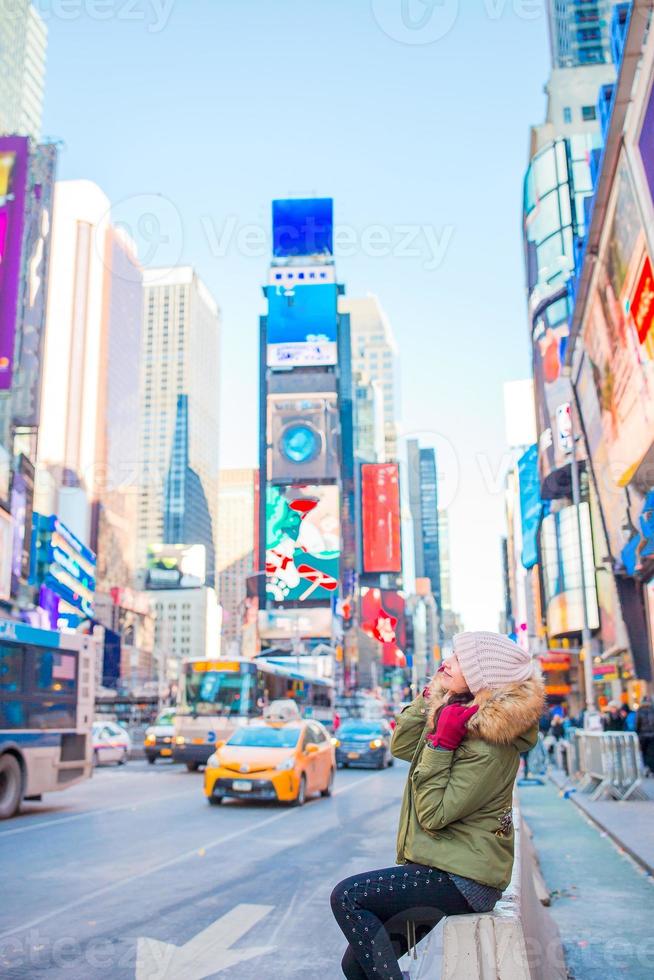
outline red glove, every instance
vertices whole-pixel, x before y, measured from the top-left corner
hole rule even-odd
[[[438,718],[436,731],[426,736],[426,740],[432,748],[440,748],[452,751],[459,747],[466,735],[468,721],[478,710],[478,705],[469,706],[458,704],[447,705],[442,709]]]

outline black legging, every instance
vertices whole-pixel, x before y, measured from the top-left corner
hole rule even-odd
[[[349,944],[342,961],[343,973],[348,980],[403,980],[397,961],[409,948],[407,933],[414,930],[415,942],[419,941],[445,916],[472,912],[471,907],[445,872],[416,864],[407,864],[355,875],[340,882],[331,893],[331,905],[334,915]]]

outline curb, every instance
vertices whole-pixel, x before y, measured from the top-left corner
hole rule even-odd
[[[575,798],[575,794],[570,794],[568,799],[572,800],[579,811],[598,829],[608,837],[641,868],[651,876],[654,876],[654,868],[641,856],[624,843],[618,836],[604,825],[597,817],[593,815]]]
[[[580,812],[598,829],[608,837],[643,870],[650,875],[654,877],[654,868],[643,858],[629,847],[612,831],[603,824],[600,819],[588,811],[579,800],[576,790],[568,794],[567,799],[572,801]],[[548,777],[551,783],[563,794],[564,790],[564,783],[560,784],[549,772]]]

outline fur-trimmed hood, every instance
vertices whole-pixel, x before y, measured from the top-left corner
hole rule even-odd
[[[485,689],[478,692],[471,703],[478,705],[479,709],[472,717],[467,725],[469,734],[490,743],[500,745],[508,745],[518,740],[537,724],[545,708],[545,693],[542,679],[536,671],[533,676],[526,681],[496,689]],[[430,684],[430,694],[428,716],[432,727],[436,711],[447,699],[447,693],[440,684],[440,680],[437,674]]]

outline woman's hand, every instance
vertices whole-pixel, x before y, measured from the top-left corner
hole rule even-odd
[[[467,706],[460,704],[444,705],[439,715],[435,732],[426,736],[426,740],[432,748],[440,748],[452,751],[459,747],[466,735],[468,721],[478,710],[478,705]]]

